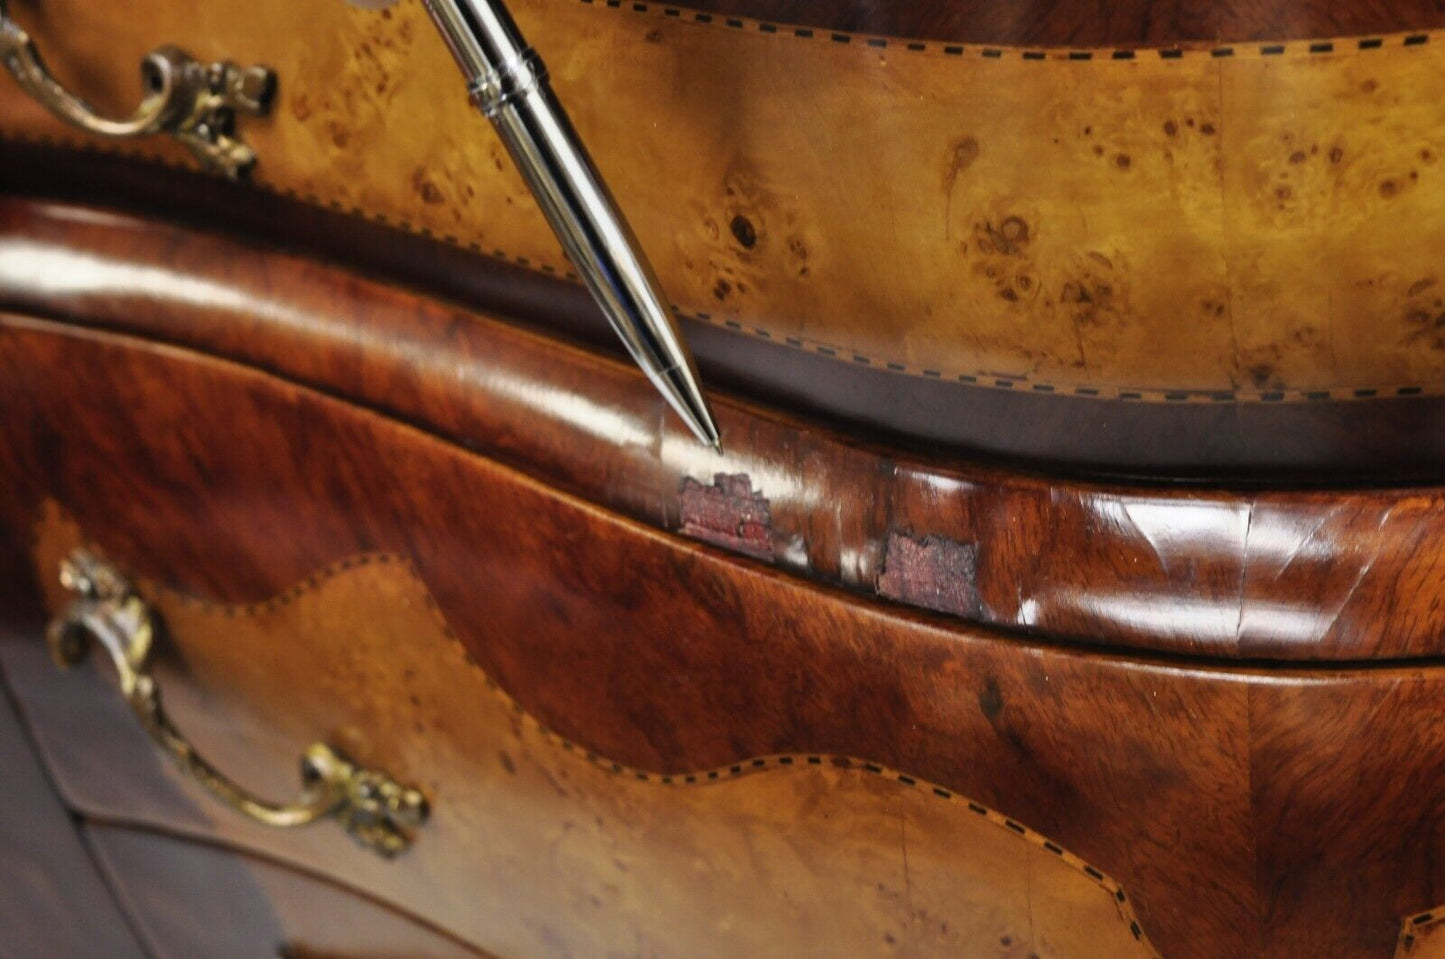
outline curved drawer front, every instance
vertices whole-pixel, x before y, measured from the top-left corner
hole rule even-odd
[[[1220,957],[1321,955],[1384,959],[1401,943],[1401,921],[1431,908],[1441,860],[1429,839],[1441,825],[1441,743],[1432,721],[1445,679],[1436,667],[1251,672],[1074,652],[941,625],[819,588],[620,519],[399,424],[244,368],[137,341],[11,318],[0,329],[0,366],[10,415],[0,422],[0,580],[9,631],[0,656],[67,801],[82,814],[213,837],[337,878],[498,955],[630,952],[749,954],[993,950],[1003,955]],[[425,792],[433,811],[411,851],[386,862],[327,824],[281,833],[240,819],[172,771],[99,672],[56,670],[38,637],[42,614],[64,600],[53,578],[58,559],[85,542],[120,566],[163,616],[155,670],[177,724],[216,766],[265,796],[294,790],[296,755],[317,737]]]
[[[910,41],[702,13],[665,4],[521,1],[514,5],[676,302],[704,333],[703,356],[741,379],[914,435],[1102,468],[1188,472],[1380,468],[1379,444],[1354,435],[1360,405],[1372,408],[1379,431],[1437,403],[1445,387],[1439,274],[1431,254],[1445,236],[1440,184],[1445,67],[1431,11],[1336,17],[1308,11],[1262,17],[1222,43],[1213,23],[1142,39],[1151,46],[1061,47],[949,42],[946,10],[935,33]],[[496,139],[469,110],[453,65],[416,1],[379,13],[340,3],[148,4],[140,12],[60,0],[23,19],[63,76],[84,75],[90,96],[128,103],[136,59],[157,42],[179,43],[201,58],[269,64],[281,79],[275,110],[245,123],[262,188],[561,278],[570,268]],[[7,84],[0,84],[3,134],[86,145]],[[1385,458],[1402,471],[1424,452],[1399,436]],[[1033,423],[1024,432],[979,426],[979,415]],[[185,148],[145,144],[141,156],[179,161]]]
[[[158,784],[155,801],[134,802],[91,783],[73,782],[80,807],[185,828],[269,849],[394,900],[503,955],[600,955],[619,952],[681,956],[885,954],[899,948],[942,957],[985,948],[1052,956],[1155,957],[1119,884],[1049,839],[959,794],[870,762],[843,756],[794,753],[756,757],[721,768],[657,772],[623,766],[551,731],[512,699],[467,655],[409,562],[393,554],[365,554],[329,567],[268,602],[225,607],[141,585],[163,620],[172,663],[158,671],[169,709],[200,728],[193,738],[261,782],[294,777],[293,761],[266,762],[320,729],[351,755],[398,765],[427,791],[433,814],[415,833],[415,845],[392,864],[331,863],[320,827],[298,839],[254,834],[206,795]],[[80,541],[73,524],[51,512],[40,526],[37,558],[47,571]],[[31,694],[59,695],[69,709],[98,692],[93,682],[74,693],[19,666],[20,682]],[[123,727],[122,717],[96,716],[92,705],[89,722]],[[197,803],[172,819],[166,805]],[[156,765],[142,758],[137,764],[148,778]]]

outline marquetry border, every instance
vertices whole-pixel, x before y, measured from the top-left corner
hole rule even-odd
[[[392,551],[352,555],[322,567],[289,588],[266,599],[246,604],[228,604],[202,599],[137,576],[137,592],[152,598],[151,604],[161,608],[165,601],[229,618],[252,617],[279,611],[322,589],[331,581],[363,567],[392,567],[415,584],[436,626],[469,668],[516,719],[557,749],[578,756],[602,771],[631,780],[672,788],[700,787],[773,771],[826,766],[879,778],[959,808],[1056,857],[1106,893],[1133,939],[1154,959],[1163,959],[1145,932],[1122,885],[1101,870],[1040,833],[1002,813],[943,786],[884,765],[848,755],[829,753],[785,753],[751,757],[719,767],[688,771],[658,772],[619,763],[554,731],[522,706],[480,665],[450,625],[414,563],[406,556]],[[45,510],[33,533],[38,544],[43,525],[60,524],[78,531],[74,519],[62,508],[54,503]],[[86,544],[99,555],[106,555],[99,546]]]
[[[1153,387],[1099,386],[1075,383],[1042,381],[1026,375],[983,370],[962,371],[903,362],[812,338],[780,334],[734,318],[673,306],[682,318],[823,358],[881,372],[967,386],[1025,394],[1152,404],[1203,405],[1238,403],[1282,404],[1416,398],[1445,396],[1445,380],[1425,383],[1278,389],[1166,389]],[[440,233],[409,220],[393,218],[355,205],[252,177],[249,188],[329,212],[352,217],[512,265],[580,284],[580,279],[574,272],[465,240],[452,233]],[[90,142],[75,136],[37,135],[7,131],[0,134],[0,146],[6,143],[112,157],[153,164],[168,169],[200,176],[195,169],[172,158],[140,149],[102,142]]]
[[[652,16],[703,26],[711,26],[774,37],[808,40],[873,49],[956,58],[971,57],[990,61],[1019,60],[1026,62],[1130,62],[1153,59],[1170,62],[1192,59],[1226,59],[1315,57],[1400,48],[1418,48],[1445,39],[1445,32],[1421,31],[1338,38],[1220,44],[1190,43],[1157,47],[1084,48],[963,43],[873,35],[748,18],[714,14],[680,6],[634,0],[574,0],[585,5]]]
[[[679,315],[689,320],[851,366],[945,383],[1038,396],[1055,396],[1134,403],[1207,406],[1217,404],[1301,404],[1445,396],[1445,380],[1415,383],[1383,383],[1307,388],[1244,387],[1187,389],[1084,383],[1036,378],[1024,372],[951,368],[914,363],[813,338],[775,332],[733,316],[675,306]],[[949,58],[976,56],[985,60],[1019,60],[1027,62],[1105,62],[1158,60],[1166,64],[1187,59],[1302,58],[1367,54],[1376,51],[1423,48],[1445,42],[1445,31],[1401,33],[1360,37],[1224,45],[1125,49],[1028,48],[949,43],[848,33],[739,17],[724,17],[679,6],[630,0],[570,0],[595,9],[759,35]],[[304,205],[394,229],[546,275],[580,284],[580,278],[572,270],[495,248],[403,218],[391,217],[349,202],[267,181],[263,168],[249,182],[251,187]],[[148,149],[85,138],[78,134],[50,135],[0,131],[0,145],[7,142],[136,160],[194,173],[193,166]]]

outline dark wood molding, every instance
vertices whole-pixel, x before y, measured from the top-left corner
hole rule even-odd
[[[232,359],[397,417],[619,513],[772,562],[794,574],[1011,630],[1085,643],[1227,659],[1356,660],[1430,658],[1444,654],[1445,614],[1437,601],[1445,582],[1439,544],[1445,541],[1445,492],[1435,488],[1236,492],[1056,481],[873,444],[720,394],[717,405],[728,453],[720,458],[700,449],[666,416],[655,393],[629,364],[347,272],[184,229],[83,208],[12,200],[0,203],[0,252],[25,268],[0,272],[0,301],[33,313],[156,339]],[[728,500],[735,483],[718,477],[747,477],[747,497],[762,497],[767,527],[747,541],[727,524],[745,504]]]
[[[1082,397],[1025,389],[1001,389],[899,374],[874,366],[842,362],[707,323],[683,319],[707,384],[779,407],[853,437],[879,437],[900,448],[931,452],[943,448],[969,461],[1096,479],[1268,485],[1427,483],[1445,479],[1444,396],[1383,396],[1291,402],[1143,402]],[[320,259],[580,343],[609,356],[622,356],[615,337],[580,285],[424,235],[245,185],[228,184],[198,173],[105,153],[76,152],[0,140],[0,170],[7,192],[144,212],[209,232],[223,231],[266,247]],[[79,225],[43,212],[45,205],[8,204],[6,231],[35,230],[58,238]],[[34,299],[14,287],[0,290],[0,304],[29,308]]]
[[[1154,943],[1171,959],[1310,955],[1386,959],[1403,918],[1431,907],[1444,880],[1434,838],[1441,834],[1438,704],[1444,693],[1435,663],[1361,669],[1227,668],[1151,656],[1119,656],[1019,641],[829,590],[615,516],[409,427],[233,363],[107,333],[7,318],[0,330],[0,372],[10,413],[0,426],[0,524],[32,530],[45,500],[59,504],[104,551],[147,579],[216,601],[255,602],[280,593],[335,560],[372,551],[398,551],[412,561],[468,655],[552,732],[648,774],[722,767],[780,753],[856,756],[974,798],[1063,844],[1123,883]],[[146,812],[158,757],[123,776],[94,776],[95,763],[125,756],[111,744],[137,728],[103,721],[79,736],[65,717],[98,716],[97,695],[124,712],[108,683],[56,672],[39,643],[15,639],[0,649],[51,756],[67,757],[62,789],[77,809],[177,820],[173,801]],[[207,741],[224,763],[287,772],[294,746],[223,723]],[[448,710],[416,732],[400,675],[381,669],[402,692],[373,707],[395,720],[395,737],[455,735],[468,710]],[[326,848],[326,832],[261,840],[272,854],[303,856]],[[9,592],[34,553],[0,555],[0,584]],[[268,728],[287,719],[241,698],[231,708]],[[1395,508],[1421,525],[1442,511],[1426,502],[1401,500]],[[193,723],[226,698],[221,688],[178,717]],[[1025,518],[1015,533],[1038,557],[1039,529]],[[266,686],[276,703],[302,699],[304,686]],[[267,682],[310,683],[310,671],[280,671]],[[1307,535],[1295,561],[1310,567],[1315,540]],[[328,709],[371,701],[334,693]],[[9,625],[19,598],[6,595],[0,604]],[[1331,500],[1315,500],[1315,522],[1330,516]],[[229,819],[199,819],[204,828],[229,829]]]

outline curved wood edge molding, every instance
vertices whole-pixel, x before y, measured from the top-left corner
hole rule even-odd
[[[1314,660],[1404,659],[1445,655],[1445,551],[1445,492],[1438,487],[1336,491],[1207,491],[1050,480],[877,446],[719,394],[715,401],[727,452],[721,457],[702,449],[663,416],[659,399],[630,365],[350,273],[180,228],[65,204],[0,199],[0,304],[88,326],[124,331],[221,356],[386,413],[611,510],[813,579],[987,625],[1073,641],[1211,657]]]
[[[1244,405],[1286,410],[1293,405],[1375,404],[1383,401],[1445,398],[1445,379],[1355,382],[1343,385],[1287,387],[1261,366],[1249,374],[1253,382],[1194,388],[1128,384],[1099,385],[1087,380],[1052,380],[1014,371],[972,366],[957,368],[841,344],[837,338],[779,332],[757,323],[673,304],[676,314],[686,325],[701,327],[727,345],[723,350],[704,345],[699,352],[731,377],[747,363],[728,354],[756,350],[760,346],[805,359],[793,366],[832,368],[833,377],[856,382],[870,371],[899,381],[925,396],[942,391],[950,397],[955,413],[971,393],[1002,394],[1068,404],[1098,412],[1101,404],[1123,403],[1133,407],[1162,406],[1196,415],[1210,407]],[[462,256],[462,261],[482,270],[513,269],[532,275],[522,282],[582,316],[545,315],[537,308],[537,294],[516,297],[525,319],[614,348],[613,342],[595,336],[580,278],[565,260],[550,262],[435,231],[424,223],[389,215],[259,178],[232,185],[256,198],[268,198],[388,232],[394,241],[409,239]],[[99,142],[71,133],[0,132],[0,146],[15,151],[38,149],[72,155],[61,163],[87,158],[144,165],[153,178],[199,175],[171,156],[146,149]],[[1087,464],[1105,472],[1169,475],[1167,461],[1124,462],[1117,455]],[[925,424],[905,417],[884,419],[881,423],[902,433],[968,446],[971,441],[955,432],[932,435]],[[64,184],[48,181],[46,192],[113,205],[118,198],[93,189],[95,184]],[[182,192],[150,205],[192,212],[207,201],[194,202]],[[1191,462],[1185,480],[1208,476],[1219,467],[1238,469],[1240,464]],[[359,246],[338,237],[314,251],[326,258],[337,251],[356,254]],[[1090,459],[1083,451],[1066,447],[1053,453],[1067,467]],[[428,277],[428,286],[474,290],[466,279]],[[492,300],[469,298],[480,308],[496,308],[498,290],[483,281]],[[404,278],[410,269],[394,260],[382,263],[383,272]],[[847,406],[846,400],[828,390],[832,414]],[[231,209],[214,226],[247,218]],[[1410,335],[1412,343],[1425,340],[1418,330]],[[207,189],[223,189],[206,177]],[[136,194],[161,196],[142,187]],[[1420,290],[1434,289],[1426,277]],[[570,289],[547,288],[558,281]],[[1261,461],[1254,468],[1269,469],[1271,464]],[[850,411],[856,419],[868,420],[857,411]],[[1272,436],[1284,430],[1264,430]]]
[[[1073,395],[1038,382],[973,375],[950,381],[925,368],[920,376],[900,375],[893,364],[855,355],[839,364],[837,346],[776,337],[730,320],[682,316],[682,322],[710,384],[868,435],[957,452],[972,458],[1079,476],[1246,484],[1432,482],[1445,475],[1445,433],[1427,427],[1445,412],[1445,399],[1429,395],[1424,386],[1312,391],[1286,403],[1284,393],[1261,391],[1241,409],[1236,391],[1199,395],[1169,392],[1142,402],[1148,391],[1108,400],[1091,388]],[[548,266],[445,236],[405,220],[397,222],[291,191],[221,182],[162,159],[58,137],[0,136],[0,172],[16,194],[123,208],[247,236],[258,244],[305,254],[566,337],[608,355],[622,355],[616,339],[582,287]]]
[[[559,735],[528,713],[473,659],[447,623],[415,567],[404,555],[384,553],[347,557],[266,601],[237,606],[210,602],[142,581],[136,587],[167,623],[162,654],[184,668],[184,681],[164,683],[179,709],[204,711],[213,749],[234,753],[318,721],[353,750],[403,767],[432,793],[433,818],[406,857],[380,869],[392,896],[403,883],[427,888],[440,880],[470,901],[487,901],[486,918],[471,919],[411,894],[405,906],[482,946],[522,954],[601,954],[648,942],[648,952],[676,955],[859,955],[911,950],[913,955],[957,955],[960,949],[1075,959],[1157,958],[1122,887],[1105,873],[1029,827],[952,790],[879,764],[847,755],[787,754],[757,756],[717,769],[659,771],[627,767]],[[66,602],[52,572],[76,546],[95,547],[57,506],[48,503],[36,527],[35,563],[52,611]],[[222,809],[204,811],[223,835],[241,826]],[[528,874],[498,885],[498,866]],[[527,895],[531,881],[552,887],[551,894]],[[582,901],[606,889],[612,905]]]
[[[478,920],[467,882],[408,881],[445,843],[418,842],[402,863],[384,863],[335,829],[287,834],[244,825],[180,791],[103,674],[57,671],[37,637],[43,621],[31,533],[45,499],[57,501],[102,548],[142,579],[233,606],[273,596],[340,557],[383,552],[410,558],[471,657],[553,732],[636,771],[706,771],[769,755],[859,756],[1006,812],[1119,880],[1151,940],[1171,959],[1234,957],[1380,959],[1396,950],[1400,917],[1418,912],[1445,883],[1445,861],[1428,837],[1441,835],[1445,780],[1438,715],[1445,678],[1440,661],[1285,668],[1094,651],[1016,638],[844,593],[629,520],[408,425],[236,363],[112,333],[7,317],[0,321],[0,376],[10,413],[0,423],[0,653],[5,671],[68,805],[83,814],[121,809],[156,827],[225,833],[250,847],[343,870],[360,886]],[[477,706],[496,702],[453,644],[409,641],[422,607],[363,596],[354,630],[329,613],[304,643],[196,643],[154,665],[175,719],[208,758],[265,796],[294,788],[296,750],[330,730],[353,759],[416,785],[442,809],[426,828],[514,849],[485,823],[563,814],[576,798],[610,804],[603,823],[634,822],[635,812],[614,807],[621,776],[578,795],[568,779],[504,807],[450,802],[441,786],[510,777],[496,737],[468,723]],[[873,789],[954,823],[959,809],[871,772],[805,766],[840,788]],[[691,789],[634,783],[674,809],[796,781],[797,769]],[[1328,552],[1308,523],[1292,542],[1256,517],[1250,543],[1278,551],[1287,578]],[[540,900],[556,894],[557,858],[485,860],[490,882],[529,882]],[[1426,533],[1440,509],[1398,492],[1392,520]],[[740,875],[791,853],[717,846]],[[886,845],[887,893],[909,888],[892,845]],[[1199,620],[1174,600],[1136,608],[1144,615]],[[290,619],[308,605],[294,603],[225,628],[256,631],[266,615]],[[178,636],[201,636],[179,604],[166,611]],[[931,855],[909,828],[909,876]],[[1014,535],[1038,558],[1041,533],[1022,523]],[[603,828],[581,817],[572,831],[585,838]],[[695,834],[675,830],[654,839],[668,847]],[[1339,493],[1300,499],[1302,509],[1336,501]],[[610,481],[636,490],[635,475],[617,469]],[[580,889],[574,902],[585,913],[594,890]],[[753,489],[781,488],[759,472]],[[920,499],[946,512],[946,496]]]

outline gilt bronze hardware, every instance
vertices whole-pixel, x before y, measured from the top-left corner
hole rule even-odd
[[[83,100],[66,90],[48,71],[29,35],[9,17],[7,0],[0,0],[0,60],[28,93],[57,116],[89,132],[113,138],[131,138],[168,132],[187,146],[204,167],[237,180],[256,163],[256,152],[235,134],[236,112],[265,115],[276,83],[273,71],[261,66],[241,67],[229,62],[201,63],[174,46],[163,46],[148,54],[141,63],[145,95],[131,116],[119,119],[102,116]]]
[[[163,710],[159,686],[147,670],[147,660],[161,624],[157,614],[113,567],[83,549],[74,551],[61,565],[60,583],[76,597],[49,625],[48,640],[52,654],[61,667],[75,666],[86,656],[92,640],[99,642],[113,660],[122,694],[149,734],[182,770],[228,806],[263,824],[284,828],[303,826],[327,817],[335,818],[360,844],[389,859],[406,849],[429,814],[427,800],[417,789],[401,785],[384,773],[359,767],[340,752],[319,741],[306,749],[301,761],[303,792],[294,802],[279,804],[256,797],[212,766],[190,744]]]

